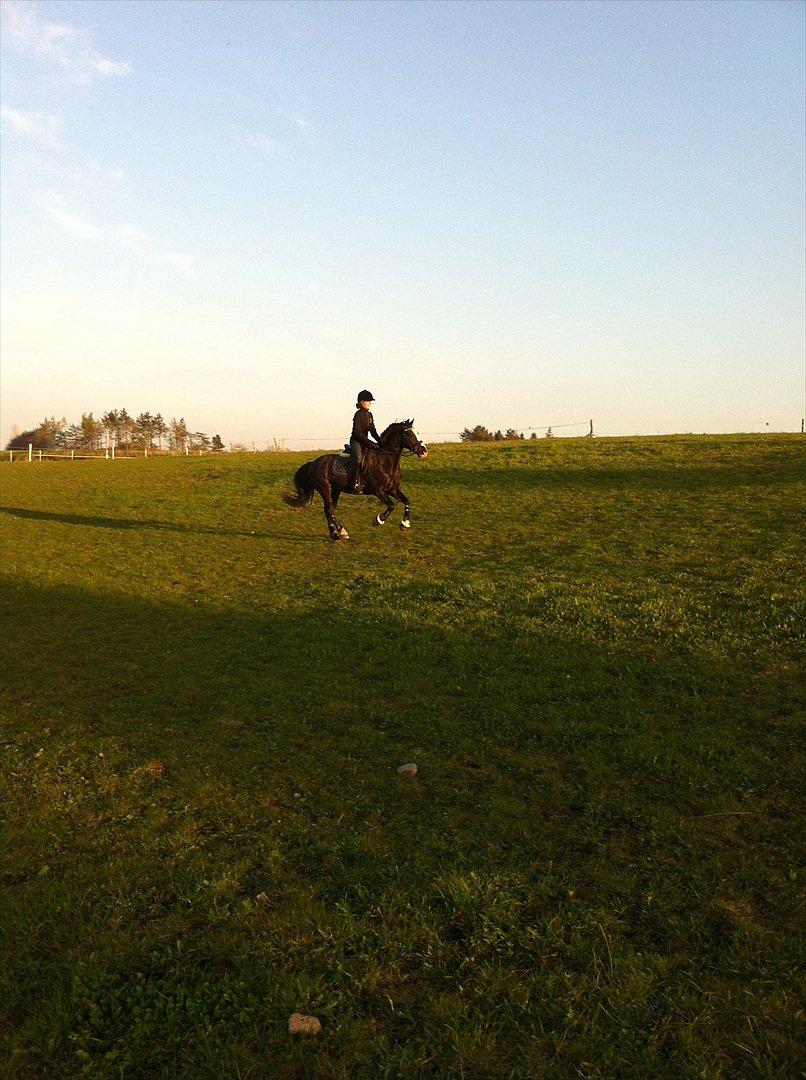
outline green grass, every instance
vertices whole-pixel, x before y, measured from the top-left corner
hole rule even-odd
[[[797,584],[804,487],[804,441],[794,436],[580,440],[434,448],[425,463],[407,462],[404,480],[414,508],[411,535],[369,527],[375,500],[344,499],[339,510],[354,539],[331,546],[320,509],[293,512],[279,498],[304,454],[2,465],[4,561],[2,800],[5,807],[0,982],[3,1075],[14,1077],[352,1078],[357,1077],[776,1077],[801,1073],[798,803]],[[318,1039],[290,1040],[286,1018],[295,1010],[317,1014],[324,1027]],[[397,765],[416,760],[418,777],[399,779]]]

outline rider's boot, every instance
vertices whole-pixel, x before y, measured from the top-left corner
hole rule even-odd
[[[361,469],[359,468],[356,472],[354,487],[354,494],[363,494],[363,478],[361,474]]]

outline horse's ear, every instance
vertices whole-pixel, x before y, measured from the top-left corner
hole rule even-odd
[[[412,418],[406,422],[407,424],[407,426],[412,427],[414,423],[414,419]]]

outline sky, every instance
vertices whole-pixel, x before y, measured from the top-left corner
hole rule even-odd
[[[583,434],[591,417],[599,434],[798,430],[804,413],[804,47],[806,6],[801,2],[360,2],[5,2],[2,6],[2,304],[1,441],[45,418],[118,408],[186,418],[190,427],[235,442],[331,447],[348,436],[358,390],[371,389],[377,425],[412,416],[421,435],[439,441],[473,424]]]

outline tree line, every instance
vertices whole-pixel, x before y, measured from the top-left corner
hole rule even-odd
[[[510,428],[505,432],[498,430],[493,433],[482,425],[477,425],[472,428],[465,428],[460,434],[461,441],[483,441],[525,440],[526,436],[523,432],[519,433],[516,429]],[[529,439],[535,439],[538,437],[533,430]]]
[[[6,450],[27,449],[30,444],[36,449],[61,450],[98,450],[114,446],[123,450],[152,449],[182,452],[187,449],[223,450],[223,443],[219,435],[210,436],[203,432],[189,430],[184,418],[166,421],[160,413],[144,412],[135,417],[128,414],[127,409],[114,409],[106,412],[96,419],[92,412],[83,414],[79,423],[68,423],[66,418],[47,417],[35,428],[13,436],[6,446]]]

